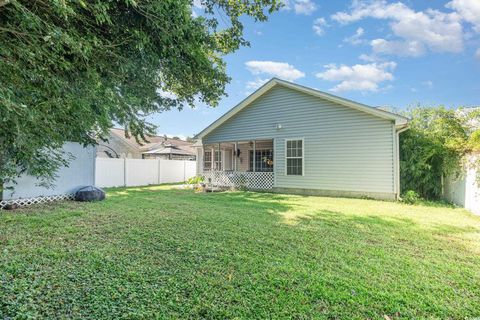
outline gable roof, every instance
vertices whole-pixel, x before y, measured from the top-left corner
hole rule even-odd
[[[320,98],[354,109],[388,120],[394,121],[397,128],[403,128],[407,126],[408,122],[408,118],[393,113],[359,103],[307,87],[283,80],[277,78],[273,78],[223,115],[194,137],[200,139],[210,133],[229,119],[259,98],[273,88],[277,86],[285,87],[296,91],[301,92]]]

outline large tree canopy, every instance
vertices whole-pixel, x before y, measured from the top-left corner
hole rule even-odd
[[[249,16],[256,21],[265,21],[268,14],[278,9],[281,4],[276,0],[200,0],[194,2],[204,10],[200,17],[192,14],[193,0],[0,0],[0,171],[3,182],[14,179],[20,172],[27,172],[48,181],[54,176],[55,169],[66,163],[66,158],[59,150],[65,141],[76,141],[85,145],[94,144],[97,137],[106,137],[113,122],[125,126],[128,132],[139,139],[154,131],[154,126],[144,120],[153,113],[194,104],[197,100],[214,107],[225,93],[225,86],[229,80],[222,57],[249,43],[243,38],[242,16]]]
[[[401,178],[401,185],[402,193],[411,190],[416,192],[422,197],[428,199],[439,199],[442,195],[442,182],[444,177],[451,176],[455,177],[463,173],[462,167],[474,165],[480,170],[480,163],[465,163],[466,155],[480,151],[480,109],[463,109],[455,110],[442,107],[418,107],[408,111],[405,115],[410,118],[409,130],[400,134]]]

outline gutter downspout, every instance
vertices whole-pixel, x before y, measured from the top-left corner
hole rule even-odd
[[[396,174],[395,181],[397,194],[396,195],[396,199],[399,200],[400,198],[400,191],[401,193],[400,186],[400,142],[399,137],[400,133],[401,133],[409,129],[407,124],[406,126],[400,129],[396,130],[396,151],[397,159],[395,159],[396,170]]]

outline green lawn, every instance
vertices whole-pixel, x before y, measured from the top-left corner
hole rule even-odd
[[[457,318],[480,317],[480,218],[461,210],[442,206],[415,206],[377,201],[240,192],[207,194],[175,189],[169,186],[110,190],[106,201],[98,203],[64,203],[0,213],[0,319],[9,318],[193,318],[223,319],[230,318],[343,318]]]

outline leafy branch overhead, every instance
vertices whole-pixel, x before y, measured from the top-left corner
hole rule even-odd
[[[249,43],[244,39],[241,17],[247,15],[257,21],[265,21],[268,14],[278,9],[281,4],[275,0],[203,0],[194,4],[204,10],[200,16],[192,14],[193,0],[59,0],[0,0],[0,118],[0,138],[1,178],[6,181],[25,171],[48,180],[53,176],[54,169],[66,163],[59,149],[65,141],[76,141],[86,145],[95,143],[96,137],[105,137],[114,122],[124,126],[128,132],[141,141],[156,128],[144,119],[153,113],[193,105],[196,100],[215,107],[225,92],[225,86],[229,80],[222,57]]]

